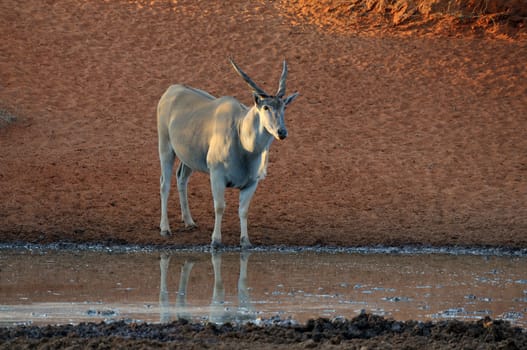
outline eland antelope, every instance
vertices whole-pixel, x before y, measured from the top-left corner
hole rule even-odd
[[[177,172],[177,182],[182,218],[186,227],[191,228],[196,226],[189,209],[187,194],[188,180],[193,171],[209,172],[215,212],[215,222],[210,245],[214,248],[221,246],[221,226],[225,205],[224,197],[225,187],[239,188],[240,245],[245,249],[251,246],[247,230],[247,218],[250,201],[256,189],[259,180],[265,178],[270,144],[275,139],[283,140],[288,135],[283,116],[286,108],[298,95],[298,93],[285,97],[287,72],[287,63],[283,61],[283,68],[276,95],[270,95],[262,89],[231,60],[230,61],[235,70],[250,87],[253,93],[254,104],[250,109],[232,97],[223,97],[217,98],[201,90],[181,85],[170,86],[159,101],[157,109],[157,120],[161,174],[160,180],[161,212],[160,231],[163,236],[171,234],[167,214],[167,204],[174,162],[176,157],[180,160]]]

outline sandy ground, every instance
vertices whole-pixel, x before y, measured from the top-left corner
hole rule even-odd
[[[276,88],[282,58],[289,62],[288,92],[299,91],[302,95],[287,111],[289,138],[272,146],[267,179],[260,184],[250,210],[249,232],[253,244],[326,245],[479,245],[523,247],[527,246],[527,87],[525,17],[515,17],[515,33],[452,28],[434,30],[435,20],[418,27],[406,25],[404,32],[389,24],[368,20],[366,26],[345,27],[342,22],[319,19],[340,12],[309,7],[305,1],[235,1],[225,2],[113,0],[0,1],[0,242],[53,242],[58,241],[149,244],[209,244],[213,221],[212,201],[207,176],[195,174],[190,182],[190,205],[200,229],[188,233],[179,228],[169,240],[159,236],[159,171],[155,114],[156,102],[170,84],[182,83],[206,90],[217,96],[232,95],[249,105],[251,94],[227,62],[230,55],[255,81],[272,92]],[[229,191],[223,229],[224,243],[238,244],[237,192]],[[173,190],[170,205],[172,228],[178,227],[179,205]]]
[[[159,170],[155,113],[158,98],[172,83],[183,83],[209,91],[216,96],[232,95],[249,105],[251,94],[226,60],[231,54],[255,81],[272,92],[276,88],[283,57],[289,62],[288,92],[299,91],[302,96],[287,110],[288,139],[272,144],[268,177],[260,184],[250,210],[249,233],[254,244],[356,245],[377,244],[485,245],[523,247],[527,244],[527,95],[527,40],[468,34],[464,37],[397,34],[393,30],[350,29],[348,33],[334,33],[285,14],[282,2],[257,1],[204,4],[194,1],[28,1],[15,5],[10,1],[0,0],[0,101],[2,109],[17,116],[16,122],[0,125],[0,241],[93,241],[150,244],[209,244],[213,223],[213,207],[207,175],[192,175],[190,186],[190,207],[200,228],[193,232],[178,232],[168,240],[159,236]],[[238,244],[237,191],[227,193],[227,211],[224,221],[224,243]],[[174,230],[179,227],[179,203],[173,189],[169,213]]]

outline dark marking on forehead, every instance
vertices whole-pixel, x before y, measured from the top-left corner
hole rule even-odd
[[[284,105],[284,101],[279,97],[275,96],[268,96],[270,97],[265,97],[265,98],[261,100],[261,105],[267,105],[274,109],[278,109],[282,107]]]

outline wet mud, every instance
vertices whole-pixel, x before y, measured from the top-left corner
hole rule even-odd
[[[122,321],[108,324],[104,323],[85,323],[75,326],[70,325],[41,327],[31,326],[22,326],[14,328],[0,328],[0,349],[19,348],[81,347],[142,348],[171,348],[175,347],[196,348],[222,347],[231,349],[252,348],[262,349],[321,348],[344,348],[371,349],[388,348],[392,349],[413,348],[441,349],[450,348],[481,349],[501,348],[506,349],[523,349],[527,347],[527,333],[520,328],[511,327],[509,323],[486,318],[476,322],[466,323],[454,320],[435,323],[429,322],[424,323],[413,321],[403,322],[385,319],[379,316],[364,314],[349,320],[334,320],[322,319],[310,320],[302,325],[274,325],[256,326],[252,324],[240,325],[227,324],[223,325],[193,323],[183,320],[164,325],[127,323]]]

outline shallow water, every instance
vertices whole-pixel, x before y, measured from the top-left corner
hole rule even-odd
[[[230,322],[260,321],[275,317],[303,322],[314,317],[354,317],[363,310],[399,320],[479,319],[486,316],[508,320],[521,327],[527,327],[527,258],[522,256],[488,256],[433,254],[365,254],[342,252],[289,251],[257,251],[250,253],[230,252],[216,253],[185,251],[134,251],[115,253],[86,250],[0,250],[0,325],[29,324],[58,324],[120,319],[154,322],[166,322],[179,318],[187,318],[195,321]]]

